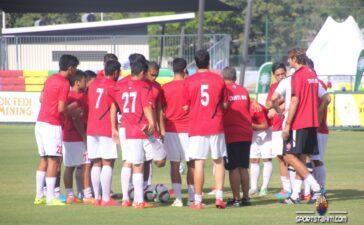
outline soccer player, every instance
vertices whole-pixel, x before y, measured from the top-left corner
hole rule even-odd
[[[277,112],[275,109],[270,109],[267,116],[271,119],[272,127],[272,154],[277,157],[279,162],[280,176],[282,187],[282,191],[274,195],[279,199],[283,200],[291,195],[292,190],[291,189],[291,184],[288,172],[288,165],[284,162],[283,157],[283,147],[282,130],[282,126],[284,118],[283,114]],[[272,65],[272,72],[277,82],[273,83],[270,87],[266,101],[266,107],[271,108],[272,104],[271,99],[273,94],[277,88],[279,83],[286,77],[287,72],[286,68],[284,64],[279,62]],[[284,111],[285,103],[284,99],[282,97],[279,101],[281,111]]]
[[[62,115],[74,113],[72,109],[68,109],[65,105],[70,87],[68,78],[75,74],[79,62],[77,58],[71,55],[62,55],[59,62],[60,72],[49,77],[45,83],[43,91],[41,95],[41,107],[35,127],[35,134],[40,160],[36,175],[36,186],[37,193],[34,204],[61,205],[65,204],[55,198],[55,190],[57,171],[60,166],[60,162],[62,157],[62,136],[61,119]],[[47,189],[46,197],[45,199],[43,190],[44,182],[45,181]]]
[[[87,70],[83,72],[86,74],[86,87],[89,87],[92,82],[96,79],[97,75],[96,73],[90,70]]]
[[[85,146],[86,139],[84,119],[82,115],[78,116],[79,117],[74,116],[72,117],[67,115],[63,117],[62,129],[63,143],[64,154],[63,155],[63,161],[65,166],[64,179],[64,184],[66,189],[67,195],[67,203],[80,203],[80,200],[74,196],[72,185],[73,181],[73,173],[76,167],[78,167],[84,164],[89,164],[90,162],[87,157],[86,144]],[[84,92],[83,92],[86,87],[86,77],[84,71],[77,70],[75,75],[69,78],[71,87],[69,94],[66,101],[66,105],[75,105],[83,113],[85,108],[84,101]],[[82,193],[82,175],[81,177],[81,191],[78,191]],[[89,198],[93,196],[89,193]],[[82,174],[82,168],[80,173]]]
[[[193,167],[193,161],[191,161],[188,155],[188,144],[189,140],[188,133],[188,113],[183,108],[184,102],[183,98],[184,84],[184,80],[187,75],[187,69],[186,71],[187,61],[181,58],[177,58],[173,60],[173,68],[174,76],[173,80],[162,87],[163,91],[163,106],[165,117],[165,128],[166,132],[164,138],[164,145],[167,155],[167,160],[169,160],[171,164],[171,176],[172,186],[176,198],[172,205],[174,207],[183,207],[181,185],[180,162],[186,161],[188,166],[187,175],[188,197],[188,205],[194,201]]]
[[[299,203],[299,194],[301,190],[302,182],[302,178],[309,184],[314,193],[310,201],[308,202],[313,203],[321,196],[321,188],[313,176],[309,172],[305,165],[308,157],[307,156],[313,155],[318,153],[317,144],[317,135],[316,130],[318,126],[318,108],[319,88],[317,76],[309,67],[304,66],[307,57],[303,49],[293,49],[289,51],[288,63],[296,70],[291,79],[292,96],[287,118],[282,133],[284,141],[284,160],[295,169],[297,174],[295,182],[292,185],[292,195],[284,201],[288,204],[295,204]]]
[[[118,57],[114,54],[110,53],[108,53],[104,55],[103,62],[104,68],[105,66],[107,61],[114,60],[114,61],[118,61]],[[97,78],[101,78],[105,76],[105,72],[104,70],[100,70],[97,74]]]
[[[250,148],[252,137],[252,132],[250,110],[250,99],[248,91],[243,87],[235,83],[237,78],[236,71],[233,67],[225,67],[222,72],[227,90],[229,105],[224,114],[224,127],[227,146],[227,157],[225,157],[225,167],[229,172],[230,185],[233,193],[233,198],[227,202],[227,205],[236,207],[248,205],[250,204],[249,193],[249,174],[248,170],[249,168]],[[243,197],[240,196],[240,185],[242,187]]]
[[[89,159],[93,161],[93,165],[91,171],[91,179],[95,197],[95,205],[108,206],[116,206],[119,204],[110,197],[112,174],[112,166],[117,156],[117,146],[112,139],[112,133],[110,121],[110,110],[112,102],[112,98],[110,96],[110,90],[114,87],[119,76],[121,66],[118,61],[110,60],[105,63],[105,76],[99,79],[97,79],[89,86],[88,93],[88,106],[89,110],[87,126],[87,146]],[[101,182],[102,194],[100,197],[100,184]]]
[[[133,63],[131,69],[131,75],[130,79],[124,79],[118,82],[114,89],[112,95],[122,115],[120,128],[118,131],[117,124],[116,109],[115,104],[112,105],[111,112],[111,122],[113,137],[115,140],[119,136],[123,152],[122,157],[125,162],[132,164],[133,175],[132,176],[132,181],[134,188],[134,204],[135,208],[141,208],[150,207],[150,205],[144,201],[143,190],[143,167],[147,145],[153,144],[148,140],[148,136],[153,135],[155,127],[155,123],[152,110],[151,86],[147,82],[143,81],[145,74],[147,71],[147,65],[145,61],[141,60]],[[123,204],[124,207],[132,205]]]
[[[160,84],[155,80],[158,76],[160,67],[156,62],[148,62],[148,70],[145,78],[146,82],[150,84],[152,88],[151,95],[152,93],[153,110],[153,114],[155,118],[156,124],[156,131],[154,135],[155,139],[155,147],[161,148],[161,151],[164,151],[162,142],[165,134],[164,120],[161,102],[162,98],[162,89]],[[144,188],[145,188],[152,183],[152,157],[151,148],[148,148],[146,154],[146,160],[144,164]],[[156,163],[161,167],[165,165],[165,160],[160,161]]]
[[[272,132],[270,126],[270,121],[268,118],[268,112],[265,107],[259,104],[252,104],[250,111],[252,118],[252,123],[253,133],[252,142],[250,150],[250,186],[249,195],[251,196],[256,194],[258,190],[257,182],[258,182],[260,166],[259,165],[260,159],[264,160],[263,161],[263,182],[258,196],[266,196],[268,192],[267,188],[271,177],[273,168],[272,161],[271,136]],[[253,105],[258,105],[258,107],[253,107]]]
[[[319,155],[313,155],[311,159],[314,165],[313,172],[314,176],[322,188],[325,189],[326,183],[326,168],[323,160],[327,145],[327,140],[329,132],[327,125],[327,108],[331,101],[329,94],[327,93],[325,96],[320,98],[319,103],[321,108],[319,108],[319,121],[320,125],[317,130],[317,135]],[[314,62],[308,58],[307,61],[307,65],[314,71]],[[323,81],[319,79],[320,85],[327,91],[327,87]],[[324,101],[325,104],[320,104]]]
[[[203,209],[202,198],[202,190],[204,182],[204,171],[205,163],[209,152],[211,149],[211,156],[215,165],[215,177],[216,199],[215,203],[216,207],[222,209],[226,207],[223,201],[224,167],[224,163],[223,159],[226,155],[226,147],[223,122],[223,108],[227,108],[227,98],[226,87],[223,78],[219,75],[209,71],[209,64],[210,58],[209,53],[205,50],[198,50],[195,55],[195,61],[198,69],[196,73],[185,80],[185,102],[186,100],[185,110],[189,110],[189,127],[188,132],[190,137],[188,155],[195,160],[194,185],[195,185],[195,202],[189,206],[193,209]]]

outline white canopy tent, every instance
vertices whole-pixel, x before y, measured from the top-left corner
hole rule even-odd
[[[332,17],[328,17],[321,29],[307,50],[307,54],[314,62],[316,71],[318,75],[355,75],[357,70],[358,57],[362,49],[364,49],[364,39],[359,27],[352,16],[350,16],[343,22],[336,22]]]

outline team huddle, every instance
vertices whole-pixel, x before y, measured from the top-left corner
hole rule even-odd
[[[284,63],[273,63],[272,73],[278,82],[272,84],[264,106],[250,98],[248,91],[236,83],[237,75],[234,67],[226,67],[219,74],[209,70],[210,56],[206,50],[200,50],[195,53],[196,73],[188,76],[187,63],[183,58],[175,58],[172,63],[174,75],[173,80],[162,86],[156,81],[159,71],[159,65],[136,53],[129,56],[131,74],[121,79],[121,65],[114,54],[106,54],[104,58],[104,69],[98,72],[76,70],[79,60],[71,55],[63,55],[59,62],[59,73],[47,78],[40,98],[41,107],[35,127],[35,134],[40,160],[36,174],[36,196],[34,205],[62,205],[77,203],[90,204],[98,206],[114,206],[144,208],[152,207],[145,193],[152,184],[153,165],[163,168],[168,160],[171,167],[171,181],[175,199],[171,206],[183,207],[182,194],[181,162],[187,164],[188,207],[199,210],[205,207],[202,200],[206,161],[209,155],[213,160],[215,206],[220,209],[250,205],[250,198],[256,194],[267,196],[269,182],[273,171],[272,158],[278,158],[282,190],[275,195],[282,203],[297,204],[302,200],[313,203],[325,197],[326,172],[323,160],[327,140],[326,111],[330,101],[323,82],[318,79],[311,61],[302,49],[292,49],[288,55],[288,62],[295,72],[289,77]],[[118,145],[120,145],[122,162],[121,179],[122,201],[118,202],[113,196],[111,189],[114,164],[118,157]],[[223,191],[226,169],[229,173],[229,179],[233,197],[224,203]],[[62,161],[64,165],[63,179],[67,197],[63,202],[60,198],[60,175]],[[263,162],[263,182],[259,191],[258,185],[260,158]],[[76,170],[77,180],[78,196],[73,193],[73,175]],[[134,188],[131,196],[130,187]]]

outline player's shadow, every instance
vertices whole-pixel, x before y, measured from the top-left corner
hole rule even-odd
[[[360,190],[350,189],[328,189],[326,195],[329,201],[349,201],[355,199],[364,199],[364,191]]]

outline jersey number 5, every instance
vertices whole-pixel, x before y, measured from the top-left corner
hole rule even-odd
[[[201,85],[201,102],[202,106],[207,106],[209,103],[210,97],[208,91],[207,93],[208,87],[208,85]]]
[[[124,101],[123,112],[124,113],[129,113],[130,111],[129,106],[128,108],[130,98],[132,98],[132,102],[131,111],[133,113],[135,113],[135,105],[137,94],[136,92],[124,92],[122,95],[122,100]]]

